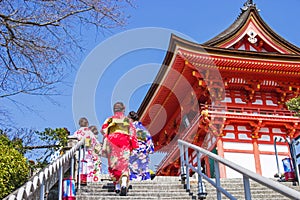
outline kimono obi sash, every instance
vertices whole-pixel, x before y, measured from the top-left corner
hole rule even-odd
[[[136,135],[137,133],[137,138],[139,141],[143,141],[143,142],[147,141],[147,132],[143,130],[140,129],[139,131],[138,129]]]
[[[114,118],[110,118],[108,127],[108,134],[119,133],[121,133],[129,135],[130,133],[129,128],[130,130],[130,126],[129,119],[125,117],[126,118],[120,119]]]

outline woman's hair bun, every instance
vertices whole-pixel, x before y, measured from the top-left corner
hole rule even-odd
[[[135,111],[130,111],[128,115],[128,117],[135,121],[138,121],[139,116],[138,115]]]

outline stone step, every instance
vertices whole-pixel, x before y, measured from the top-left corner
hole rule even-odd
[[[243,179],[239,178],[234,178],[224,179],[224,178],[220,180],[220,183],[223,184],[241,184],[243,183]],[[278,182],[278,180],[276,179],[270,179],[273,180],[275,182],[277,182],[283,185],[294,187],[293,182],[287,181],[289,182]],[[250,179],[250,184],[252,184],[256,185],[256,184],[260,185],[260,184]],[[191,180],[191,182],[198,182],[196,181],[198,180],[195,179]],[[215,182],[215,179],[211,179],[211,180]],[[207,181],[205,180],[203,179],[203,181]]]
[[[263,186],[258,186],[252,187],[251,185],[250,190],[253,191],[259,191],[261,190],[270,192],[271,191],[275,191],[267,187]],[[221,186],[224,188],[229,191],[240,190],[244,190],[244,189],[243,185],[238,185],[235,187],[227,187]],[[209,185],[205,184],[206,188],[206,190],[212,191],[217,189],[211,185]],[[198,186],[196,185],[192,185],[190,186],[191,190],[196,189],[198,189]],[[291,187],[291,189],[293,189],[297,191],[300,191],[299,185],[298,187]]]
[[[167,200],[190,200],[194,199],[190,196],[189,197],[185,196],[179,196],[175,197],[171,196],[167,197],[160,197],[156,196],[152,197],[138,196],[103,196],[83,195],[77,195],[76,198],[76,200],[117,200],[121,199],[134,200],[149,199],[162,200],[166,199]]]
[[[225,188],[229,188],[244,187],[243,184],[244,183],[221,183],[220,185]],[[267,187],[261,184],[257,183],[250,183],[250,187],[252,188],[263,187],[267,188]],[[299,186],[295,186],[287,184],[281,184],[283,185],[297,190],[298,189],[300,188]],[[204,180],[205,184],[205,185],[210,186],[214,187],[211,184],[205,181]],[[191,185],[197,185],[197,183],[191,183]]]
[[[289,198],[285,197],[272,196],[267,195],[263,196],[253,196],[252,194],[251,199],[252,200],[290,200]],[[209,194],[206,198],[206,200],[215,200],[218,198],[215,196],[209,196]],[[239,195],[237,196],[233,196],[237,199],[240,200],[244,200],[245,198],[245,196],[243,195]],[[222,200],[229,200],[229,198],[225,196],[222,195]]]
[[[128,192],[127,196],[135,196],[152,197],[167,197],[171,196],[174,197],[183,196],[187,197],[190,195],[187,192],[183,191],[179,192],[175,192],[171,193],[172,192],[161,192],[163,191],[157,192],[142,192],[136,191],[138,192],[134,192],[130,191],[132,192]],[[102,196],[116,196],[116,194],[115,192],[97,193],[92,193],[86,192],[88,193],[79,193],[79,195],[85,195]]]
[[[222,187],[229,190],[232,188],[237,189],[235,188],[242,189],[243,189],[243,182],[230,182],[225,181],[221,182],[221,187]],[[256,182],[251,182],[250,180],[250,186],[251,190],[260,189],[258,188],[263,188],[267,190],[273,191],[273,190],[261,184]],[[280,182],[280,184],[284,185],[298,191],[300,191],[300,186],[296,186],[291,182]],[[207,189],[212,188],[214,189],[214,187],[209,183],[205,180],[204,179],[205,185]],[[192,181],[191,184],[191,188],[196,187],[197,187],[197,181]]]
[[[114,192],[114,186],[111,181],[105,180],[100,183],[96,184],[89,184],[86,186],[82,186],[80,190],[77,193],[76,199],[79,200],[124,199],[131,199],[135,200],[140,199],[178,199],[182,200],[191,199],[197,199],[197,180],[194,178],[190,178],[191,184],[191,192],[187,193],[180,181],[180,177],[176,176],[172,177],[156,177],[150,181],[131,181],[130,184],[132,187],[129,191],[127,196],[120,196]],[[288,198],[258,183],[254,182],[250,180],[252,200],[284,199],[288,199]],[[233,179],[221,179],[221,186],[238,199],[245,199],[244,195],[243,180],[240,178]],[[204,180],[206,188],[206,191],[208,194],[206,198],[208,200],[216,200],[216,189],[206,181]],[[286,185],[292,188],[295,188],[300,190],[300,186],[293,186],[291,182],[282,182],[282,184]],[[222,193],[222,199],[230,199],[223,195]]]
[[[159,183],[168,184],[176,183],[180,182],[180,177],[157,177],[156,179],[145,181],[130,181],[130,184],[161,184]],[[221,184],[231,183],[229,184],[238,184],[243,183],[243,179],[239,178],[233,178],[225,179],[227,178],[223,178],[220,180]],[[88,185],[94,185],[101,184],[110,183],[113,181],[103,181],[99,183],[91,183]],[[279,182],[284,185],[288,185],[292,186],[293,184],[293,182]],[[197,182],[197,179],[194,178],[190,178],[190,181],[193,182]],[[250,183],[257,184],[257,183],[251,180],[250,179]],[[270,179],[273,180],[278,183],[277,179]],[[211,179],[211,180],[215,182],[215,179]],[[203,180],[205,181],[204,178]]]
[[[146,192],[151,193],[149,192],[154,193],[175,193],[186,192],[186,190],[182,188],[178,189],[167,190],[153,189],[149,189],[143,188],[145,189],[135,190],[129,190],[129,191],[134,193],[137,192],[144,192],[144,193]],[[114,190],[78,190],[77,194],[82,193],[89,193],[93,194],[106,193],[114,192]],[[212,192],[214,191],[212,190],[211,190]]]
[[[255,191],[251,192],[252,197],[254,195],[258,196],[256,195],[266,195],[264,194],[279,196],[284,196],[279,193],[274,192],[270,192],[262,190],[258,191]],[[244,195],[244,192],[239,190],[235,191],[229,191],[230,194],[234,196],[236,195],[240,195],[240,194]],[[216,194],[216,191],[213,192],[209,191],[205,191],[209,194]]]
[[[142,188],[140,189],[133,189],[128,191],[133,192],[142,192],[146,193],[146,192],[150,193],[150,192],[154,193],[155,192],[168,193],[185,192],[186,190],[182,188],[177,189],[163,190],[162,190],[158,188],[150,189],[146,188]],[[92,194],[97,193],[101,193],[114,192],[114,190],[79,190],[78,193],[94,193]],[[212,191],[214,190],[210,190],[208,191]]]
[[[148,186],[133,186],[132,185],[131,190],[140,190],[147,189],[151,191],[152,190],[160,190],[158,191],[165,190],[163,191],[172,190],[177,190],[184,189],[183,185],[177,185],[169,186],[165,185],[157,186],[150,185]],[[99,187],[87,188],[81,187],[80,191],[84,191],[88,190],[89,191],[109,191],[114,190],[114,187],[106,188],[108,187]]]
[[[172,188],[172,187],[176,188],[178,186],[182,186],[184,185],[180,183],[174,184],[174,183],[172,184],[146,184],[148,185],[142,184],[129,184],[130,187],[135,188],[153,187],[163,187]],[[114,185],[112,185],[108,184],[110,185],[103,184],[105,185],[100,185],[84,186],[79,187],[82,188],[88,188],[95,189],[100,188],[107,189],[114,188]],[[195,185],[197,184],[192,184]]]
[[[258,183],[251,183],[251,189],[250,187],[252,199],[258,199],[262,200],[269,199],[290,199],[286,197],[277,192]],[[223,184],[221,181],[221,186],[226,189],[229,193],[238,199],[245,199],[244,195],[244,191],[243,184],[242,182],[238,183],[239,182],[235,182],[232,184],[228,181],[223,181]],[[213,186],[206,182],[205,187],[206,185],[206,191],[208,194],[206,199],[208,199],[212,200],[216,199],[216,190]],[[195,195],[199,192],[198,191],[197,182],[193,182],[191,185],[191,193]],[[292,186],[292,183],[286,183],[286,185],[295,189],[300,190],[299,186]],[[223,195],[222,193],[222,199],[230,199]]]
[[[149,194],[154,195],[158,193],[159,193],[163,196],[168,196],[171,192],[174,196],[180,194],[184,193],[187,191],[184,189],[179,189],[163,190],[157,189],[159,188],[152,189],[142,188],[144,189],[134,190],[129,190],[130,194],[135,194],[133,195],[146,193]],[[77,192],[79,193],[77,194],[91,194],[96,195],[94,194],[101,195],[109,195],[113,193],[115,191],[111,190],[112,191],[104,190],[85,190],[87,191],[82,190]],[[282,196],[280,194],[272,190],[258,189],[254,190],[251,190],[251,194],[264,194],[266,193],[271,194],[278,195]],[[232,190],[227,190],[229,193],[233,195],[238,194],[242,194],[245,192],[242,190],[230,189]],[[214,194],[216,193],[216,189],[210,188],[209,188],[205,190],[209,194]],[[198,192],[196,187],[195,189],[191,188],[191,192],[194,194],[196,194]]]
[[[130,185],[176,185],[181,183],[180,181],[164,182],[156,182],[158,181],[154,182],[155,181],[151,182],[150,181],[142,182],[132,182],[131,180]],[[102,182],[104,183],[92,184],[88,184],[88,186],[94,187],[92,186],[107,185],[113,185],[112,182]],[[195,182],[196,184],[196,181]]]
[[[139,190],[129,190],[128,194],[132,196],[133,195],[140,195],[153,196],[157,196],[158,193],[161,196],[169,196],[171,193],[173,196],[184,195],[188,195],[188,194],[185,189],[169,190],[158,190],[160,189],[152,190],[146,189],[143,189]],[[76,193],[81,195],[85,194],[102,195],[106,195],[110,196],[111,195],[115,195],[115,193],[113,190],[109,191],[105,190],[100,190],[94,191],[88,190],[84,191],[81,190]]]
[[[169,177],[160,178],[155,180],[150,181],[138,182],[132,181],[130,183],[132,187],[129,191],[127,196],[120,196],[114,192],[114,186],[111,182],[105,181],[99,184],[90,184],[86,186],[82,186],[78,192],[76,196],[76,200],[85,200],[114,199],[131,199],[135,200],[140,199],[161,199],[172,200],[170,199],[179,200],[189,200],[193,199],[191,195],[189,195],[180,183],[178,177],[167,178]]]
[[[178,176],[154,176],[156,177],[152,180],[143,181],[140,183],[147,182],[161,182],[172,181],[170,182],[175,181],[179,181],[181,178]],[[111,182],[110,178],[108,177],[110,176],[102,175],[104,177],[101,177],[101,180],[107,181]],[[130,181],[133,182],[140,182],[138,181]],[[195,179],[193,178],[191,177],[191,179]]]

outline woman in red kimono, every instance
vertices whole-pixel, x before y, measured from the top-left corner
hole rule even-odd
[[[130,155],[132,150],[139,147],[137,141],[135,129],[133,125],[130,121],[128,117],[124,115],[125,107],[122,102],[116,102],[113,107],[114,115],[106,119],[102,127],[102,132],[104,136],[103,149],[103,153],[108,159],[108,170],[111,177],[115,185],[115,189],[116,193],[120,193],[121,196],[126,196],[129,182],[129,161]]]

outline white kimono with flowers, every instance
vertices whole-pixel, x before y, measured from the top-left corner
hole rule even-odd
[[[101,169],[101,160],[98,154],[101,152],[101,145],[92,131],[87,127],[82,127],[74,133],[74,137],[75,135],[79,141],[80,140],[84,137],[85,137],[85,147],[86,145],[85,151],[85,155],[84,159],[87,163],[87,182],[90,183],[94,182],[98,182],[100,181]]]

